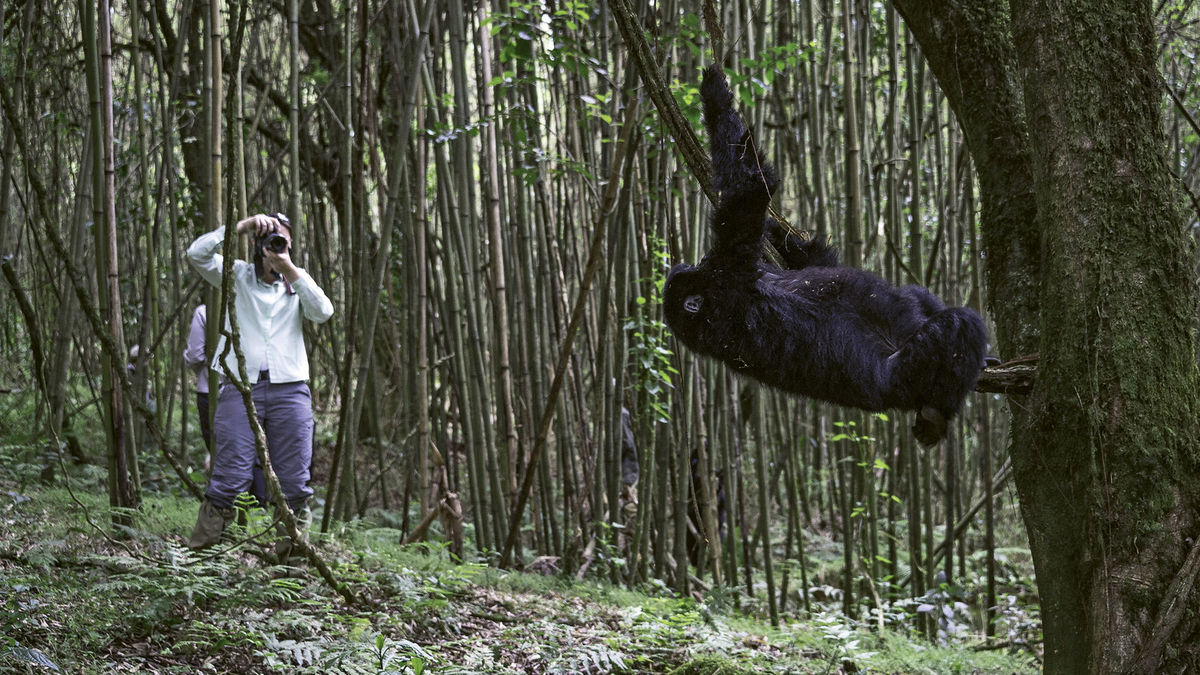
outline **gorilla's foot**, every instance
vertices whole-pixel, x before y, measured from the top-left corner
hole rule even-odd
[[[927,447],[932,446],[945,437],[947,430],[947,421],[945,416],[933,407],[924,406],[917,413],[916,420],[912,428],[914,435],[920,444]]]

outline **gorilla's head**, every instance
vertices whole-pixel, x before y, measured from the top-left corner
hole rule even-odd
[[[663,293],[664,314],[666,322],[677,338],[690,348],[707,353],[704,337],[707,329],[713,322],[713,307],[708,298],[715,286],[712,272],[705,265],[695,266],[680,262],[669,271]]]

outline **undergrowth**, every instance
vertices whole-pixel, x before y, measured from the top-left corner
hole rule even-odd
[[[1036,663],[1024,652],[935,646],[902,632],[879,632],[828,613],[774,627],[733,610],[720,592],[701,600],[674,597],[661,586],[638,592],[593,582],[509,572],[471,562],[455,563],[439,545],[402,546],[398,530],[359,520],[317,541],[339,579],[352,583],[367,603],[352,608],[306,568],[274,564],[260,552],[270,547],[271,522],[264,512],[251,512],[241,536],[256,537],[253,543],[197,555],[181,545],[194,517],[195,503],[168,495],[147,495],[130,528],[113,537],[88,525],[82,514],[108,527],[107,504],[100,491],[75,491],[82,507],[64,490],[0,480],[0,672],[145,673],[679,673],[712,675],[734,673],[1013,673],[1036,672]]]

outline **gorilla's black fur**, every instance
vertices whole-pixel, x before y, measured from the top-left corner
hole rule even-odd
[[[721,70],[714,65],[705,71],[701,92],[712,157],[714,187],[721,193],[712,221],[715,243],[699,265],[678,264],[670,271],[664,291],[665,320],[679,340],[698,353],[717,358],[744,375],[789,392],[866,410],[905,409],[919,412],[913,430],[920,443],[931,445],[945,436],[947,424],[975,384],[984,363],[987,336],[983,321],[973,310],[961,307],[948,308],[926,289],[918,286],[895,287],[866,271],[837,265],[837,252],[816,239],[802,240],[787,233],[765,213],[778,180],[773,170],[759,157],[753,141],[732,106],[733,98]],[[783,269],[765,262],[760,254],[764,232],[781,254]]]

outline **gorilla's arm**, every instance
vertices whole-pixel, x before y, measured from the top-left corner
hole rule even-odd
[[[779,183],[774,170],[760,158],[755,144],[733,107],[733,97],[723,73],[717,65],[711,65],[705,71],[701,87],[704,117],[710,141],[714,186],[721,195],[713,219],[715,241],[710,255],[718,255],[736,265],[754,266],[759,256],[763,224],[772,193]]]

